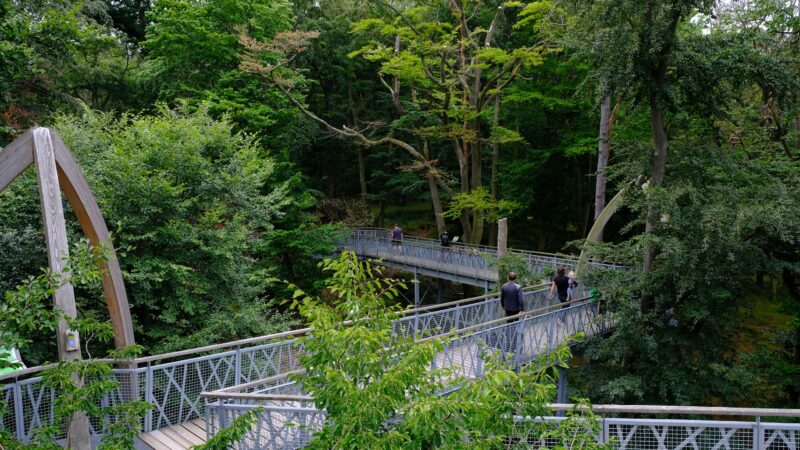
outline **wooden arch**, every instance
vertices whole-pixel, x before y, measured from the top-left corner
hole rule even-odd
[[[100,209],[78,165],[57,133],[49,128],[37,127],[31,129],[0,151],[0,193],[31,165],[36,165],[38,183],[47,243],[49,268],[56,273],[61,272],[68,249],[66,238],[66,230],[60,193],[62,191],[72,207],[84,233],[93,245],[105,244],[111,252],[109,260],[101,265],[103,272],[102,284],[107,305],[115,334],[115,343],[118,349],[135,343],[128,301],[121,272],[106,224],[101,214]],[[58,288],[54,295],[55,302],[68,315],[75,316],[74,294],[70,284]],[[76,358],[75,351],[66,350],[64,325],[59,327],[59,355],[62,360]]]

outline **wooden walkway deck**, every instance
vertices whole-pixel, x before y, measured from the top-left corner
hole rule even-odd
[[[195,420],[170,427],[164,428],[147,433],[140,434],[136,443],[136,448],[143,450],[178,450],[189,449],[193,446],[205,443],[207,439],[205,428],[205,419],[201,418]]]

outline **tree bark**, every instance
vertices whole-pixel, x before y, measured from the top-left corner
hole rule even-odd
[[[609,138],[611,114],[611,95],[607,94],[600,103],[600,117],[599,138],[595,193],[594,220],[596,220],[602,212],[605,207],[606,201],[606,184],[607,180],[606,171],[610,153],[610,142]],[[602,242],[602,233],[598,239]]]
[[[367,188],[366,175],[366,171],[364,153],[364,148],[359,146],[357,149],[359,180],[362,200],[366,203],[368,194]]]
[[[363,147],[359,146],[358,145],[357,150],[358,169],[361,197],[363,202],[367,202],[368,193],[367,189],[365,160]],[[351,84],[348,79],[346,85],[347,95],[349,104],[350,122],[354,129],[357,125],[357,117],[352,96]]]
[[[445,224],[441,200],[437,184],[433,176],[430,172],[426,172],[426,177],[428,184],[437,227],[438,234],[441,235],[445,229]],[[423,153],[426,159],[430,160],[429,147],[427,139],[423,144]]]
[[[499,142],[495,141],[492,144],[491,175],[490,195],[493,201],[497,201],[499,196],[498,173],[498,168],[500,148]],[[497,244],[498,232],[498,224],[494,223],[491,223],[489,233],[489,245],[493,246]],[[495,97],[495,105],[493,116],[493,123],[495,127],[499,125],[500,97],[498,93]]]
[[[667,152],[667,139],[663,124],[662,112],[656,95],[651,93],[651,125],[654,143],[654,149],[651,167],[651,175],[648,189],[658,188],[662,185],[665,175]],[[659,217],[658,211],[650,200],[648,207],[645,228],[645,232],[648,236],[653,233],[658,225]],[[657,248],[649,243],[645,248],[643,266],[643,270],[646,274],[652,270],[653,263],[657,254]],[[643,292],[641,307],[642,313],[651,310],[654,305],[653,293],[649,292]]]

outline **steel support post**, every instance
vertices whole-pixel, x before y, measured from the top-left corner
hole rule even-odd
[[[559,378],[557,392],[556,403],[568,403],[568,385],[567,374],[566,369],[560,367],[559,372]],[[559,411],[559,415],[564,415],[564,411]]]
[[[242,363],[241,358],[241,346],[237,344],[236,348],[235,361],[235,379],[237,385],[242,383],[241,377],[242,373],[241,368]]]
[[[413,274],[414,278],[414,300],[415,308],[419,308],[420,306],[420,286],[417,268],[415,266]]]
[[[763,440],[762,437],[761,419],[760,416],[756,416],[755,425],[753,431],[753,447],[752,445],[753,450],[761,450],[761,445]]]
[[[148,403],[155,406],[155,401],[153,393],[153,376],[151,362],[147,362],[147,369],[145,373],[145,398]],[[149,432],[153,430],[153,408],[150,408],[145,415],[144,432]]]
[[[25,438],[25,425],[24,410],[22,406],[22,393],[18,378],[15,378],[13,389],[14,405],[15,416],[18,441],[24,443],[30,443]]]

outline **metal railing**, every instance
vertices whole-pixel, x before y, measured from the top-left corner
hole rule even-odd
[[[311,330],[307,328],[232,342],[140,358],[123,362],[132,368],[114,368],[113,375],[122,383],[119,388],[103,399],[103,406],[109,406],[131,399],[147,401],[155,407],[144,417],[142,431],[146,432],[203,417],[204,403],[200,398],[200,392],[214,391],[298,370],[300,349],[298,338]],[[0,400],[5,400],[6,408],[2,416],[2,428],[10,431],[22,442],[29,442],[36,427],[55,423],[54,402],[57,394],[44,385],[38,373],[47,367],[35,367],[0,377]],[[423,337],[479,325],[497,319],[502,314],[497,294],[482,296],[400,312],[400,317],[393,322],[393,330],[396,335]],[[524,298],[527,310],[548,304],[547,290],[540,288],[525,291]],[[95,420],[96,429],[100,424]]]
[[[789,418],[795,422],[800,421],[800,410],[784,410],[749,408],[690,407],[639,405],[593,405],[592,410],[601,417],[597,418],[599,432],[594,439],[620,450],[672,450],[699,449],[756,450],[797,450],[800,446],[800,423],[771,422],[761,421],[766,417]],[[313,407],[313,402],[275,394],[271,399],[241,398],[226,402],[222,399],[216,399],[217,405],[208,408],[216,414],[211,423],[220,426],[226,425],[240,415],[255,408],[261,408],[256,424],[234,448],[242,450],[297,449],[307,446],[313,438],[313,432],[322,428],[327,418],[325,413]],[[561,442],[542,436],[542,429],[525,426],[533,421],[547,425],[544,429],[551,429],[567,418],[551,416],[533,418],[508,418],[514,421],[513,433],[504,439],[507,448],[518,448],[522,444],[534,448],[563,446],[571,449],[570,442]],[[722,415],[744,417],[752,420],[710,420],[663,418],[653,417],[659,415],[679,416],[683,415],[713,417]],[[572,410],[573,404],[549,404],[548,408],[554,411]]]
[[[464,244],[454,244],[449,247],[442,247],[437,240],[405,236],[400,246],[394,245],[389,238],[390,231],[376,228],[354,228],[345,241],[340,244],[341,248],[351,250],[360,256],[383,259],[385,262],[401,264],[407,266],[428,269],[441,273],[453,274],[480,280],[497,281],[497,270],[490,258],[497,258],[497,249],[492,247]],[[532,272],[543,276],[552,274],[558,266],[563,266],[569,270],[575,269],[579,260],[575,257],[523,250],[509,249],[508,253],[525,261]],[[622,265],[591,262],[590,267],[615,270],[626,269]]]
[[[610,323],[607,318],[597,319],[599,303],[584,298],[562,305],[543,306],[511,319],[502,316],[490,321],[449,330],[441,351],[437,352],[432,361],[431,369],[447,368],[448,380],[467,380],[483,377],[488,351],[497,350],[517,366],[532,362],[539,356],[551,352],[567,337],[582,332],[590,336],[604,332]],[[313,398],[304,396],[300,385],[289,381],[284,377],[270,377],[261,384],[254,382],[238,388],[200,394],[206,401],[206,419],[207,433],[211,436],[227,426],[235,417],[248,411],[257,405],[270,407],[261,416],[257,425],[238,443],[240,449],[266,449],[299,448],[307,444],[315,428],[307,428],[313,424],[322,426],[325,417],[324,412],[313,409]],[[306,428],[293,430],[296,423],[304,423]]]

